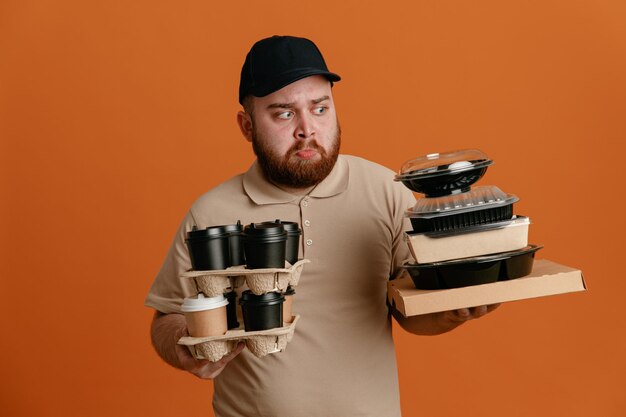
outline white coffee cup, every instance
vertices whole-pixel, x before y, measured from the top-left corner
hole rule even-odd
[[[197,296],[185,298],[181,310],[185,315],[189,334],[193,337],[203,337],[221,335],[225,334],[228,329],[226,308],[228,301],[222,294],[215,297],[205,297],[203,293],[199,293]]]

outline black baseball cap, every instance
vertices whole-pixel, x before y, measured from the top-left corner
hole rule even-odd
[[[322,75],[332,82],[340,81],[340,76],[329,71],[321,53],[315,44],[308,39],[290,36],[273,36],[256,42],[248,53],[242,68],[239,89],[239,102],[242,104],[244,98],[248,95],[262,97],[272,93],[294,82],[306,77],[314,75]]]

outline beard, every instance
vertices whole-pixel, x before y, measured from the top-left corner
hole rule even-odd
[[[328,152],[314,140],[297,140],[284,156],[277,155],[273,149],[266,144],[270,141],[259,139],[257,130],[253,129],[252,143],[254,152],[267,179],[276,184],[294,188],[307,188],[318,184],[330,174],[337,160],[340,148],[341,134],[339,123],[337,123],[336,131]],[[298,158],[295,154],[302,149],[315,149],[321,158],[315,160],[305,160]]]

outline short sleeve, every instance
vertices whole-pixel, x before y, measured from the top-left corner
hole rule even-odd
[[[185,237],[188,230],[190,230],[195,223],[190,211],[188,212],[178,229],[160,270],[152,284],[145,301],[145,305],[166,314],[173,313],[180,313],[180,308],[184,298],[195,294],[196,289],[191,287],[189,280],[181,277],[182,273],[191,270],[191,263],[188,251],[185,242]]]

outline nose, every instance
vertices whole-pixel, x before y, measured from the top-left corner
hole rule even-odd
[[[306,113],[298,115],[297,122],[294,132],[294,136],[296,140],[309,139],[315,135],[315,123],[313,119],[313,116]]]

